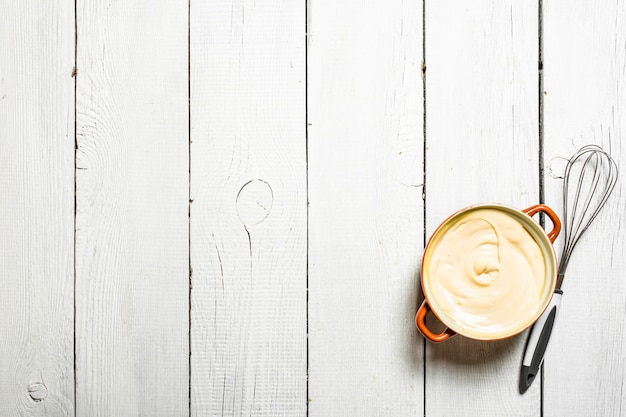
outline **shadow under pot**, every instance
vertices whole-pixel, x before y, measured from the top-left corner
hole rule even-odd
[[[498,204],[481,204],[464,208],[448,218],[435,230],[425,249],[422,263],[421,282],[425,298],[416,315],[416,324],[421,333],[431,342],[442,342],[457,334],[476,340],[499,340],[521,333],[535,322],[547,307],[555,290],[557,275],[556,256],[552,245],[561,230],[561,222],[552,209],[542,204],[532,206],[524,210]],[[434,333],[426,326],[425,319],[430,311],[447,327],[441,333]],[[544,212],[554,225],[548,234],[530,217]]]

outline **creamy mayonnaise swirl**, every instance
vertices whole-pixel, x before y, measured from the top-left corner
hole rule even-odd
[[[538,312],[542,292],[546,281],[545,262],[541,249],[533,237],[515,218],[500,210],[489,208],[478,208],[461,215],[442,235],[430,243],[425,272],[431,305],[436,304],[437,310],[455,322],[458,330],[470,336],[494,338],[507,336],[526,328]]]

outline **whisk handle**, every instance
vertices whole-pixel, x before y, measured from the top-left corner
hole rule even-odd
[[[521,393],[524,393],[530,386],[538,373],[544,357],[556,318],[563,292],[560,289],[556,289],[551,301],[546,309],[533,325],[530,332],[522,364],[519,388]]]
[[[542,213],[546,214],[551,221],[553,225],[553,227],[551,231],[546,234],[551,242],[553,244],[561,230],[561,224],[560,220],[554,211],[548,206],[544,204],[536,204],[521,211],[531,217],[538,213]]]

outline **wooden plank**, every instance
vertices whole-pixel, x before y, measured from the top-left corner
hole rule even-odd
[[[188,8],[186,2],[162,2],[156,7],[149,0],[130,2],[78,2],[77,159],[76,277],[77,415],[90,416],[188,415],[188,316],[189,312],[188,225],[188,66],[187,62]]]
[[[305,2],[232,0],[228,2],[191,2],[191,204],[192,320],[191,404],[193,416],[241,415],[268,416],[303,416],[306,412],[306,190],[305,89]]]
[[[448,215],[468,205],[483,202],[500,202],[523,209],[539,201],[538,167],[538,12],[536,2],[486,1],[469,3],[457,1],[443,3],[429,2],[426,6],[427,124],[426,181],[426,205],[427,231],[429,235]],[[540,412],[540,387],[537,383],[523,396],[518,393],[519,373],[526,336],[519,336],[496,342],[478,342],[458,336],[440,345],[428,343],[426,358],[426,415],[537,416]]]
[[[310,10],[309,67],[309,332],[310,347],[309,410],[311,416],[349,415],[354,416],[398,416],[423,415],[423,342],[413,324],[418,301],[418,272],[423,244],[423,106],[421,70],[422,46],[422,2],[384,1],[369,2],[366,8],[358,1],[322,1],[313,4]]]
[[[544,2],[544,80],[545,178],[546,200],[561,210],[563,157],[569,158],[580,146],[595,142],[611,153],[622,169],[622,177],[606,206],[578,244],[569,264],[563,286],[564,294],[559,315],[545,362],[544,410],[546,416],[569,415],[623,416],[626,411],[626,360],[623,349],[626,339],[625,311],[626,284],[624,280],[626,241],[624,234],[624,214],[626,210],[626,186],[623,180],[626,151],[623,145],[626,131],[626,85],[626,6],[622,3],[604,3],[600,6],[585,2]]]
[[[37,1],[12,2],[3,0],[0,4],[0,95],[0,213],[0,305],[2,309],[0,316],[0,415],[9,417],[22,416],[74,416],[73,331],[73,239],[74,135],[73,111],[74,81],[71,75],[74,62],[74,8],[71,2],[42,3]]]

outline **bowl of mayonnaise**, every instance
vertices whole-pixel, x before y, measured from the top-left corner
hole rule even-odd
[[[531,326],[548,306],[556,285],[557,273],[556,257],[552,244],[560,232],[561,222],[552,209],[543,204],[535,205],[523,210],[499,204],[480,204],[464,208],[446,219],[433,233],[425,249],[422,262],[421,281],[425,298],[416,315],[416,326],[429,341],[442,342],[456,334],[476,340],[498,340],[518,334]],[[430,311],[446,326],[443,331],[436,333],[427,328],[425,320]],[[554,226],[548,233],[531,217],[538,213],[545,213]]]

